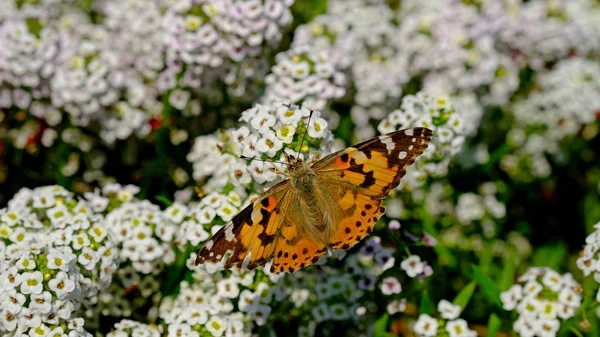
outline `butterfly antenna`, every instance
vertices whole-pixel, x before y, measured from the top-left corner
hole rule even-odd
[[[304,141],[308,132],[308,127],[309,129],[311,119],[314,111],[315,110],[311,108],[308,120],[306,127],[306,131],[305,134],[304,134],[297,152],[298,152],[296,159],[298,159],[300,155]]]
[[[266,159],[256,158],[252,158],[241,155],[239,157],[244,160],[251,161],[256,160],[265,162],[269,162],[283,164],[287,164],[281,161],[278,161]]]

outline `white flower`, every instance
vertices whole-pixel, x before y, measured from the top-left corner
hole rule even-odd
[[[293,125],[289,125],[285,124],[287,125],[282,125],[276,132],[277,137],[284,143],[286,144],[290,144],[293,140],[295,133],[296,129]]]
[[[230,277],[231,278],[226,278],[221,280],[217,282],[217,293],[218,295],[230,298],[237,298],[240,293],[239,288],[235,279]]]
[[[302,119],[303,115],[300,109],[292,108],[286,105],[281,105],[277,108],[276,112],[278,119],[285,125],[295,125]]]
[[[537,336],[542,337],[555,337],[560,327],[560,322],[556,319],[542,319],[537,321],[534,326]]]
[[[571,307],[578,308],[581,304],[582,298],[581,294],[577,293],[573,289],[569,288],[566,287],[561,290],[558,296],[558,301],[563,304]]]
[[[562,288],[561,275],[555,271],[551,269],[547,268],[549,269],[546,269],[543,277],[542,278],[542,283],[547,287],[551,289],[552,291],[557,292]]]
[[[0,289],[10,290],[16,287],[21,283],[22,279],[22,275],[18,273],[18,268],[15,266],[10,267],[2,273],[0,273],[1,278],[0,283]]]
[[[262,326],[266,324],[267,319],[270,314],[272,309],[269,305],[260,304],[256,304],[252,306],[251,306],[249,311],[249,315],[252,320],[259,326]]]
[[[7,310],[5,311],[0,311],[0,326],[3,326],[3,330],[4,329],[8,331],[13,331],[17,327],[18,321],[18,317],[14,314]]]
[[[420,256],[416,255],[412,255],[407,258],[408,259],[403,260],[401,264],[401,268],[406,272],[409,277],[413,278],[417,276],[422,273],[423,273],[424,269],[424,264],[421,260]]]
[[[529,280],[523,287],[523,295],[527,297],[534,297],[538,295],[542,290],[543,286],[538,283],[534,280]]]
[[[216,214],[220,217],[226,222],[230,221],[233,217],[237,214],[238,210],[237,208],[227,202],[225,202],[216,210]]]
[[[210,207],[204,207],[199,209],[196,213],[196,217],[199,223],[199,224],[203,225],[204,224],[208,224],[212,222],[216,215],[216,211],[212,208]]]
[[[73,312],[74,308],[74,304],[70,301],[66,300],[64,301],[60,300],[56,300],[53,304],[53,310],[56,312],[57,316],[61,318],[66,320],[70,318],[71,318],[71,313]]]
[[[402,288],[396,277],[390,276],[391,277],[387,277],[382,280],[381,289],[382,293],[385,295],[397,294],[401,292]]]
[[[55,251],[56,252],[51,252],[47,254],[47,267],[50,269],[58,269],[63,271],[66,272],[69,270],[69,260],[67,260],[65,255]]]
[[[21,270],[33,270],[36,266],[36,264],[34,260],[28,255],[24,255],[16,262],[16,266]]]
[[[272,115],[265,111],[262,111],[255,115],[252,119],[250,123],[253,128],[260,134],[263,134],[270,130],[270,128],[274,126],[276,122],[276,118]]]
[[[52,224],[53,225],[59,228],[63,228],[67,222],[71,217],[67,207],[63,204],[59,204],[54,207],[48,209],[46,213]]]
[[[23,307],[26,300],[26,297],[22,294],[18,292],[14,289],[10,289],[2,294],[4,297],[4,301],[0,301],[0,304],[9,312],[13,314],[18,314]]]
[[[322,118],[311,118],[310,124],[308,128],[308,135],[312,138],[323,138],[327,129],[328,123]]]
[[[98,253],[88,247],[83,248],[83,249],[78,257],[78,262],[87,270],[93,270],[96,265],[96,264],[100,259],[100,257]]]
[[[22,294],[41,294],[43,287],[43,274],[39,271],[32,272],[26,272],[22,274],[22,280],[20,289]]]
[[[88,231],[87,233],[97,242],[101,242],[105,239],[108,234],[107,230],[106,229],[103,225],[99,223],[95,223]]]
[[[238,303],[238,307],[241,311],[245,311],[250,310],[248,309],[259,301],[259,296],[247,289],[243,289],[240,294]]]
[[[52,307],[51,303],[52,301],[52,296],[50,292],[45,291],[40,294],[32,294],[30,298],[31,301],[29,305],[30,312],[41,314],[47,314],[51,311]]]
[[[527,296],[529,297],[526,297],[521,301],[517,307],[517,310],[521,316],[532,317],[536,318],[541,309],[541,307],[542,303],[540,301],[533,297]]]
[[[296,308],[298,308],[304,304],[310,295],[310,293],[308,289],[294,289],[291,294],[290,297],[291,302],[293,303]]]
[[[448,333],[450,337],[476,337],[477,333],[469,328],[466,321],[462,319],[455,319],[457,320],[447,321],[445,328]]]
[[[205,326],[208,332],[210,332],[213,336],[217,337],[222,336],[225,331],[227,328],[227,322],[221,318],[217,316],[213,316],[206,322]]]
[[[558,303],[557,303],[553,301],[541,301],[541,305],[539,311],[539,318],[544,319],[552,319],[556,318],[558,310]]]
[[[88,247],[91,243],[86,233],[80,233],[76,235],[75,235],[72,240],[73,245],[73,249],[77,250],[81,250],[84,247]]]
[[[388,314],[393,315],[399,312],[404,312],[406,309],[406,301],[407,300],[404,299],[400,300],[394,300],[389,302],[386,308]]]
[[[32,206],[35,208],[46,208],[54,206],[56,204],[56,200],[54,194],[50,188],[40,188],[32,197]]]
[[[229,170],[231,179],[233,183],[237,186],[242,186],[250,184],[252,181],[252,177],[245,164],[240,162],[236,162],[230,166]]]
[[[19,320],[18,324],[20,328],[25,330],[27,327],[31,328],[35,328],[41,325],[41,316],[33,313],[27,308],[23,308],[19,316]]]
[[[283,141],[277,137],[275,133],[271,130],[266,130],[268,131],[262,132],[262,137],[257,141],[256,145],[256,149],[262,153],[266,153],[269,157],[273,157],[278,151],[282,149],[283,145]]]
[[[165,209],[164,213],[167,219],[174,223],[179,224],[184,218],[187,215],[188,211],[187,207],[179,203],[173,203],[173,204],[166,209]]]
[[[63,299],[70,293],[75,289],[75,283],[68,276],[65,272],[59,271],[55,277],[48,282],[48,285],[51,290],[55,292],[58,299]],[[41,278],[41,272],[40,275]]]
[[[510,287],[507,291],[501,293],[500,298],[503,304],[503,309],[509,311],[514,310],[517,305],[518,301],[523,297],[522,293],[522,289],[521,285],[516,284]]]
[[[432,337],[436,336],[438,325],[438,321],[432,317],[426,314],[421,314],[415,324],[413,328],[415,333],[420,336],[428,337]]]
[[[452,304],[452,303],[446,300],[441,300],[438,304],[438,310],[443,318],[449,320],[453,320],[457,318],[460,314],[461,310],[460,306]]]

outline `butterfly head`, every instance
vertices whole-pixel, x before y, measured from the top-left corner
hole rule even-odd
[[[309,163],[305,162],[302,157],[295,157],[283,152],[286,159],[288,168],[286,174],[291,181],[293,185],[301,191],[310,192],[313,186],[313,179],[315,176],[315,171],[311,168]]]

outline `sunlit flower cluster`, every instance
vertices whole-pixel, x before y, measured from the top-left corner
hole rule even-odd
[[[421,314],[418,318],[413,327],[415,334],[421,337],[432,337],[444,335],[444,333],[438,333],[439,329],[443,328],[449,337],[474,337],[478,335],[475,331],[470,329],[467,323],[464,319],[459,318],[462,308],[446,300],[441,300],[438,304],[437,309],[442,319],[437,319],[427,314]]]
[[[203,136],[196,139],[194,146],[187,159],[194,164],[194,178],[198,180],[210,177],[204,189],[213,190],[218,190],[230,183],[234,186],[242,186],[255,182],[259,184],[272,183],[279,177],[278,172],[283,171],[285,161],[284,150],[289,156],[305,155],[314,156],[319,153],[326,154],[330,151],[333,137],[326,120],[322,118],[320,112],[304,104],[302,107],[283,103],[276,103],[269,105],[258,104],[254,107],[243,112],[240,121],[242,122],[239,128],[229,130],[223,134]]]
[[[118,266],[118,250],[108,232],[105,220],[102,214],[108,203],[101,201],[94,204],[84,199],[77,200],[72,193],[59,186],[47,186],[31,190],[23,189],[10,201],[8,207],[1,210],[0,229],[0,236],[6,244],[6,252],[17,251],[27,246],[30,240],[38,240],[51,249],[45,257],[49,266],[54,266],[66,272],[69,268],[78,273],[78,281],[81,285],[79,299],[87,305],[94,305],[97,301],[98,292],[108,287]],[[73,267],[67,267],[72,263]]]
[[[3,252],[0,262],[0,332],[4,335],[26,334],[30,336],[66,335],[83,336],[93,336],[84,330],[84,320],[75,313],[80,307],[81,294],[83,277],[75,263],[78,257],[63,246],[59,248],[50,248],[37,238],[31,238],[15,249],[10,248]]]
[[[380,122],[378,129],[381,135],[399,129],[417,126],[427,127],[434,132],[434,136],[426,151],[420,156],[415,165],[410,167],[401,185],[413,188],[421,186],[425,183],[427,176],[442,177],[448,174],[448,166],[453,156],[460,152],[464,144],[466,136],[465,124],[473,121],[462,112],[454,107],[449,97],[445,96],[431,95],[419,92],[416,96],[408,95],[403,98],[401,108],[392,112]]]
[[[582,300],[581,291],[581,286],[575,281],[570,273],[562,275],[549,268],[533,267],[518,278],[518,282],[500,296],[504,309],[508,311],[517,311],[518,319],[514,322],[513,329],[522,336],[555,336],[561,325],[561,320],[566,320],[574,316],[575,312],[581,305]]]

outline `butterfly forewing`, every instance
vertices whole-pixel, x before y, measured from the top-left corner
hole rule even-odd
[[[407,169],[426,148],[432,137],[431,130],[424,128],[412,128],[389,133],[327,156],[310,167],[314,172],[319,191],[310,199],[318,201],[318,207],[326,217],[317,217],[306,211],[306,199],[301,199],[295,188],[288,179],[276,185],[243,210],[215,234],[198,253],[196,263],[218,262],[225,258],[225,267],[246,267],[250,269],[263,265],[272,259],[271,272],[292,272],[315,262],[327,252],[327,247],[334,249],[347,249],[370,233],[375,223],[385,212],[382,201],[399,183]]]
[[[279,221],[288,207],[289,200],[285,196],[290,192],[288,179],[274,186],[245,208],[209,239],[197,254],[196,265],[206,262],[218,263],[225,257],[225,268],[246,266],[249,270],[263,265],[271,259],[279,232]]]
[[[383,214],[385,210],[381,203],[391,190],[397,187],[406,170],[427,147],[432,137],[431,130],[424,128],[411,128],[397,131],[375,138],[326,157],[312,166],[322,181],[322,185],[334,191],[341,209],[337,225],[331,232],[328,239],[329,246],[334,249],[348,249],[370,233],[375,223]]]

